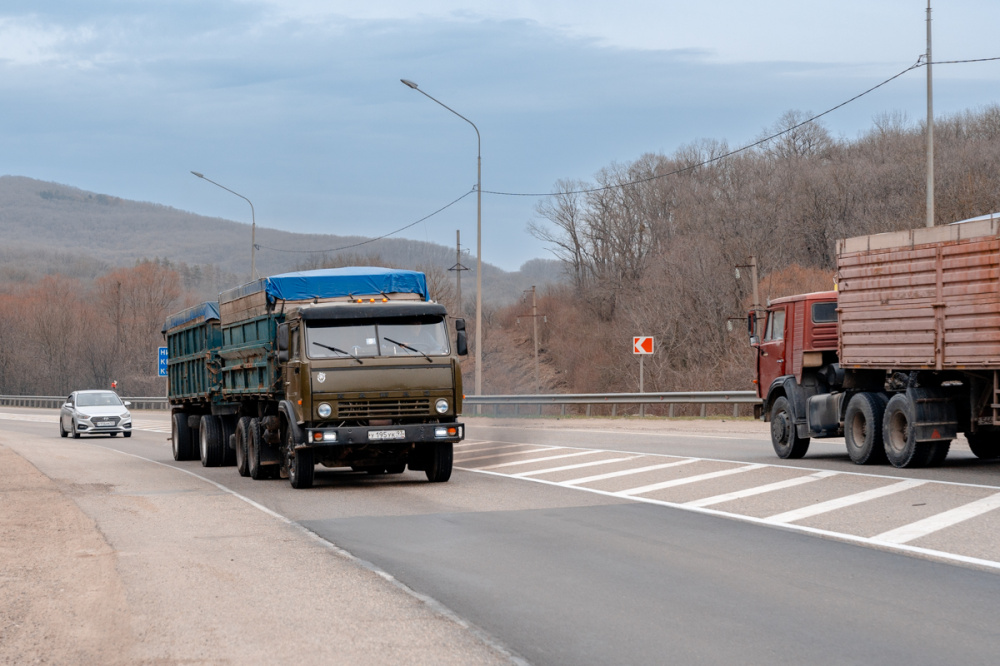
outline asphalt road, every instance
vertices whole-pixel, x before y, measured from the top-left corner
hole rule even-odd
[[[161,414],[136,416],[137,433],[130,439],[93,439],[93,443],[194,472],[297,523],[391,575],[420,594],[433,598],[519,657],[532,664],[698,664],[995,663],[1000,644],[994,621],[1000,610],[1000,572],[835,539],[793,529],[685,509],[674,500],[649,504],[618,493],[620,487],[595,491],[498,473],[496,465],[518,464],[517,470],[553,468],[562,462],[530,462],[557,457],[537,448],[557,447],[567,464],[588,449],[655,456],[696,457],[686,468],[717,469],[720,460],[772,466],[776,462],[765,439],[753,437],[589,431],[569,426],[574,432],[470,425],[466,449],[464,466],[478,471],[457,470],[448,484],[427,484],[422,473],[375,477],[318,468],[315,489],[295,492],[285,481],[253,481],[239,477],[233,468],[203,469],[198,462],[174,463],[166,440],[167,420]],[[958,449],[945,469],[913,471],[876,468],[876,475],[962,484],[947,492],[1000,493],[1000,464],[984,464]],[[819,469],[858,473],[839,448],[816,446],[812,455],[788,467]],[[2,430],[57,435],[54,415],[50,423],[0,419]],[[740,478],[770,470],[755,467]]]

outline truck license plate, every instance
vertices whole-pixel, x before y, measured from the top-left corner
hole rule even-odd
[[[381,430],[369,431],[368,436],[370,440],[400,440],[405,438],[405,430],[401,429],[396,430]]]

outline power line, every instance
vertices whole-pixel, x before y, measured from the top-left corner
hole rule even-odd
[[[290,253],[321,253],[334,252],[358,247],[378,241],[401,232],[422,222],[442,212],[476,191],[475,187],[456,199],[433,212],[413,222],[393,231],[378,237],[354,244],[333,248],[321,250],[289,250],[257,245],[257,249],[264,249],[277,252]]]
[[[795,130],[837,110],[867,95],[909,72],[925,65],[921,57],[916,63],[876,85],[829,109],[797,124],[752,143],[704,161],[665,173],[657,174],[627,182],[592,188],[559,192],[535,193],[519,193],[484,190],[484,193],[501,196],[522,197],[544,197],[574,194],[589,194],[642,184],[686,172],[711,164],[754,148]],[[989,58],[946,61],[936,61],[932,64],[955,64],[992,61],[1000,60],[1000,56]]]

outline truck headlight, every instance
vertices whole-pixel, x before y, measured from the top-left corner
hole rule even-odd
[[[449,405],[448,401],[445,399],[438,399],[435,404],[435,410],[440,414],[444,414],[448,411]]]
[[[328,418],[332,414],[332,410],[331,406],[327,403],[321,403],[318,407],[318,415],[322,418]]]

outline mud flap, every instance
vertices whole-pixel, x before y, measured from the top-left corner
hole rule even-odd
[[[914,405],[916,421],[913,425],[914,439],[918,442],[931,442],[952,440],[957,436],[958,428],[955,402],[945,391],[936,388],[912,387],[907,389],[907,395]]]

